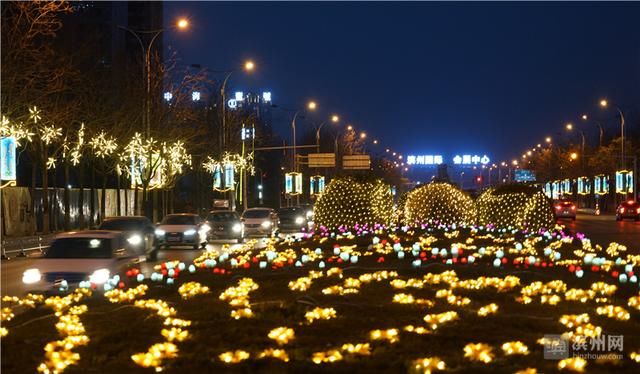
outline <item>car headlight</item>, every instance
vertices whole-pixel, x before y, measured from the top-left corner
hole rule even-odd
[[[302,225],[304,222],[304,218],[300,216],[295,218],[295,223],[298,225]]]
[[[310,210],[306,212],[306,216],[308,220],[309,219],[313,216],[313,210]]]
[[[200,227],[200,231],[204,233],[205,233],[211,230],[211,228],[208,224],[204,224]]]
[[[155,230],[155,235],[160,237],[165,235],[165,230],[161,229],[160,230],[159,228]]]
[[[40,281],[42,277],[40,271],[37,269],[26,269],[28,270],[24,271],[22,279],[23,283],[27,284],[31,284],[36,283]]]
[[[137,234],[135,234],[133,235],[127,239],[127,242],[132,245],[136,246],[142,243],[143,240],[141,236]]]
[[[238,223],[233,225],[232,230],[233,232],[237,233],[241,232],[242,228],[242,225]]]
[[[267,228],[271,227],[272,224],[271,221],[265,221],[261,223],[261,225],[263,228]]]
[[[111,272],[107,269],[98,269],[91,274],[89,278],[89,282],[96,284],[102,284],[107,282],[109,278]]]
[[[188,229],[190,230],[186,230],[184,233],[185,236],[190,236],[195,234],[196,232],[196,230],[194,229]]]

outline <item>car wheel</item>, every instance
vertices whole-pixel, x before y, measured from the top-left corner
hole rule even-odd
[[[239,237],[241,238],[237,238],[237,243],[240,244],[244,243],[245,241],[244,237]]]
[[[639,220],[640,222],[640,216],[638,216],[634,218],[634,221],[638,222]]]
[[[621,221],[622,219],[622,217],[618,216],[616,216],[616,221]]]
[[[197,245],[193,245],[193,250],[198,250],[199,249],[199,245],[195,244]]]
[[[575,215],[573,218],[572,216],[572,220],[575,221],[576,219]]]
[[[201,248],[204,249],[205,249],[208,243],[209,242],[204,241],[206,242],[201,243]]]
[[[158,253],[159,249],[158,248],[154,248],[147,256],[147,261],[157,261],[158,257]]]

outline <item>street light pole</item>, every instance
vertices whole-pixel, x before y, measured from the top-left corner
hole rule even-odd
[[[221,157],[224,153],[224,151],[226,144],[226,86],[228,81],[230,77],[234,71],[228,71],[221,87],[220,93],[222,102],[221,101],[222,123],[220,138],[220,143]]]

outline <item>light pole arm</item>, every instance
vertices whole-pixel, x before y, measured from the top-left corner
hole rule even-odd
[[[222,124],[222,129],[220,137],[220,149],[221,155],[224,154],[224,150],[226,142],[226,86],[228,81],[230,77],[234,71],[228,71],[226,75],[220,90],[221,100]]]
[[[292,164],[294,172],[297,172],[297,162],[296,135],[296,120],[300,112],[300,110],[296,111],[293,117],[291,125],[292,127],[292,131],[293,139],[292,137],[293,149],[292,155],[293,157]]]

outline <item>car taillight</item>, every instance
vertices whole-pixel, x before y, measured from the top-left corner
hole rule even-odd
[[[554,207],[558,210],[559,210],[563,207],[561,205],[557,205]]]
[[[640,213],[640,208],[636,208],[638,209],[636,210],[639,215]]]
[[[572,205],[571,208],[571,210],[576,210],[576,209],[575,205]]]
[[[620,210],[621,213],[624,213],[625,212],[625,208],[623,207],[621,207]]]

